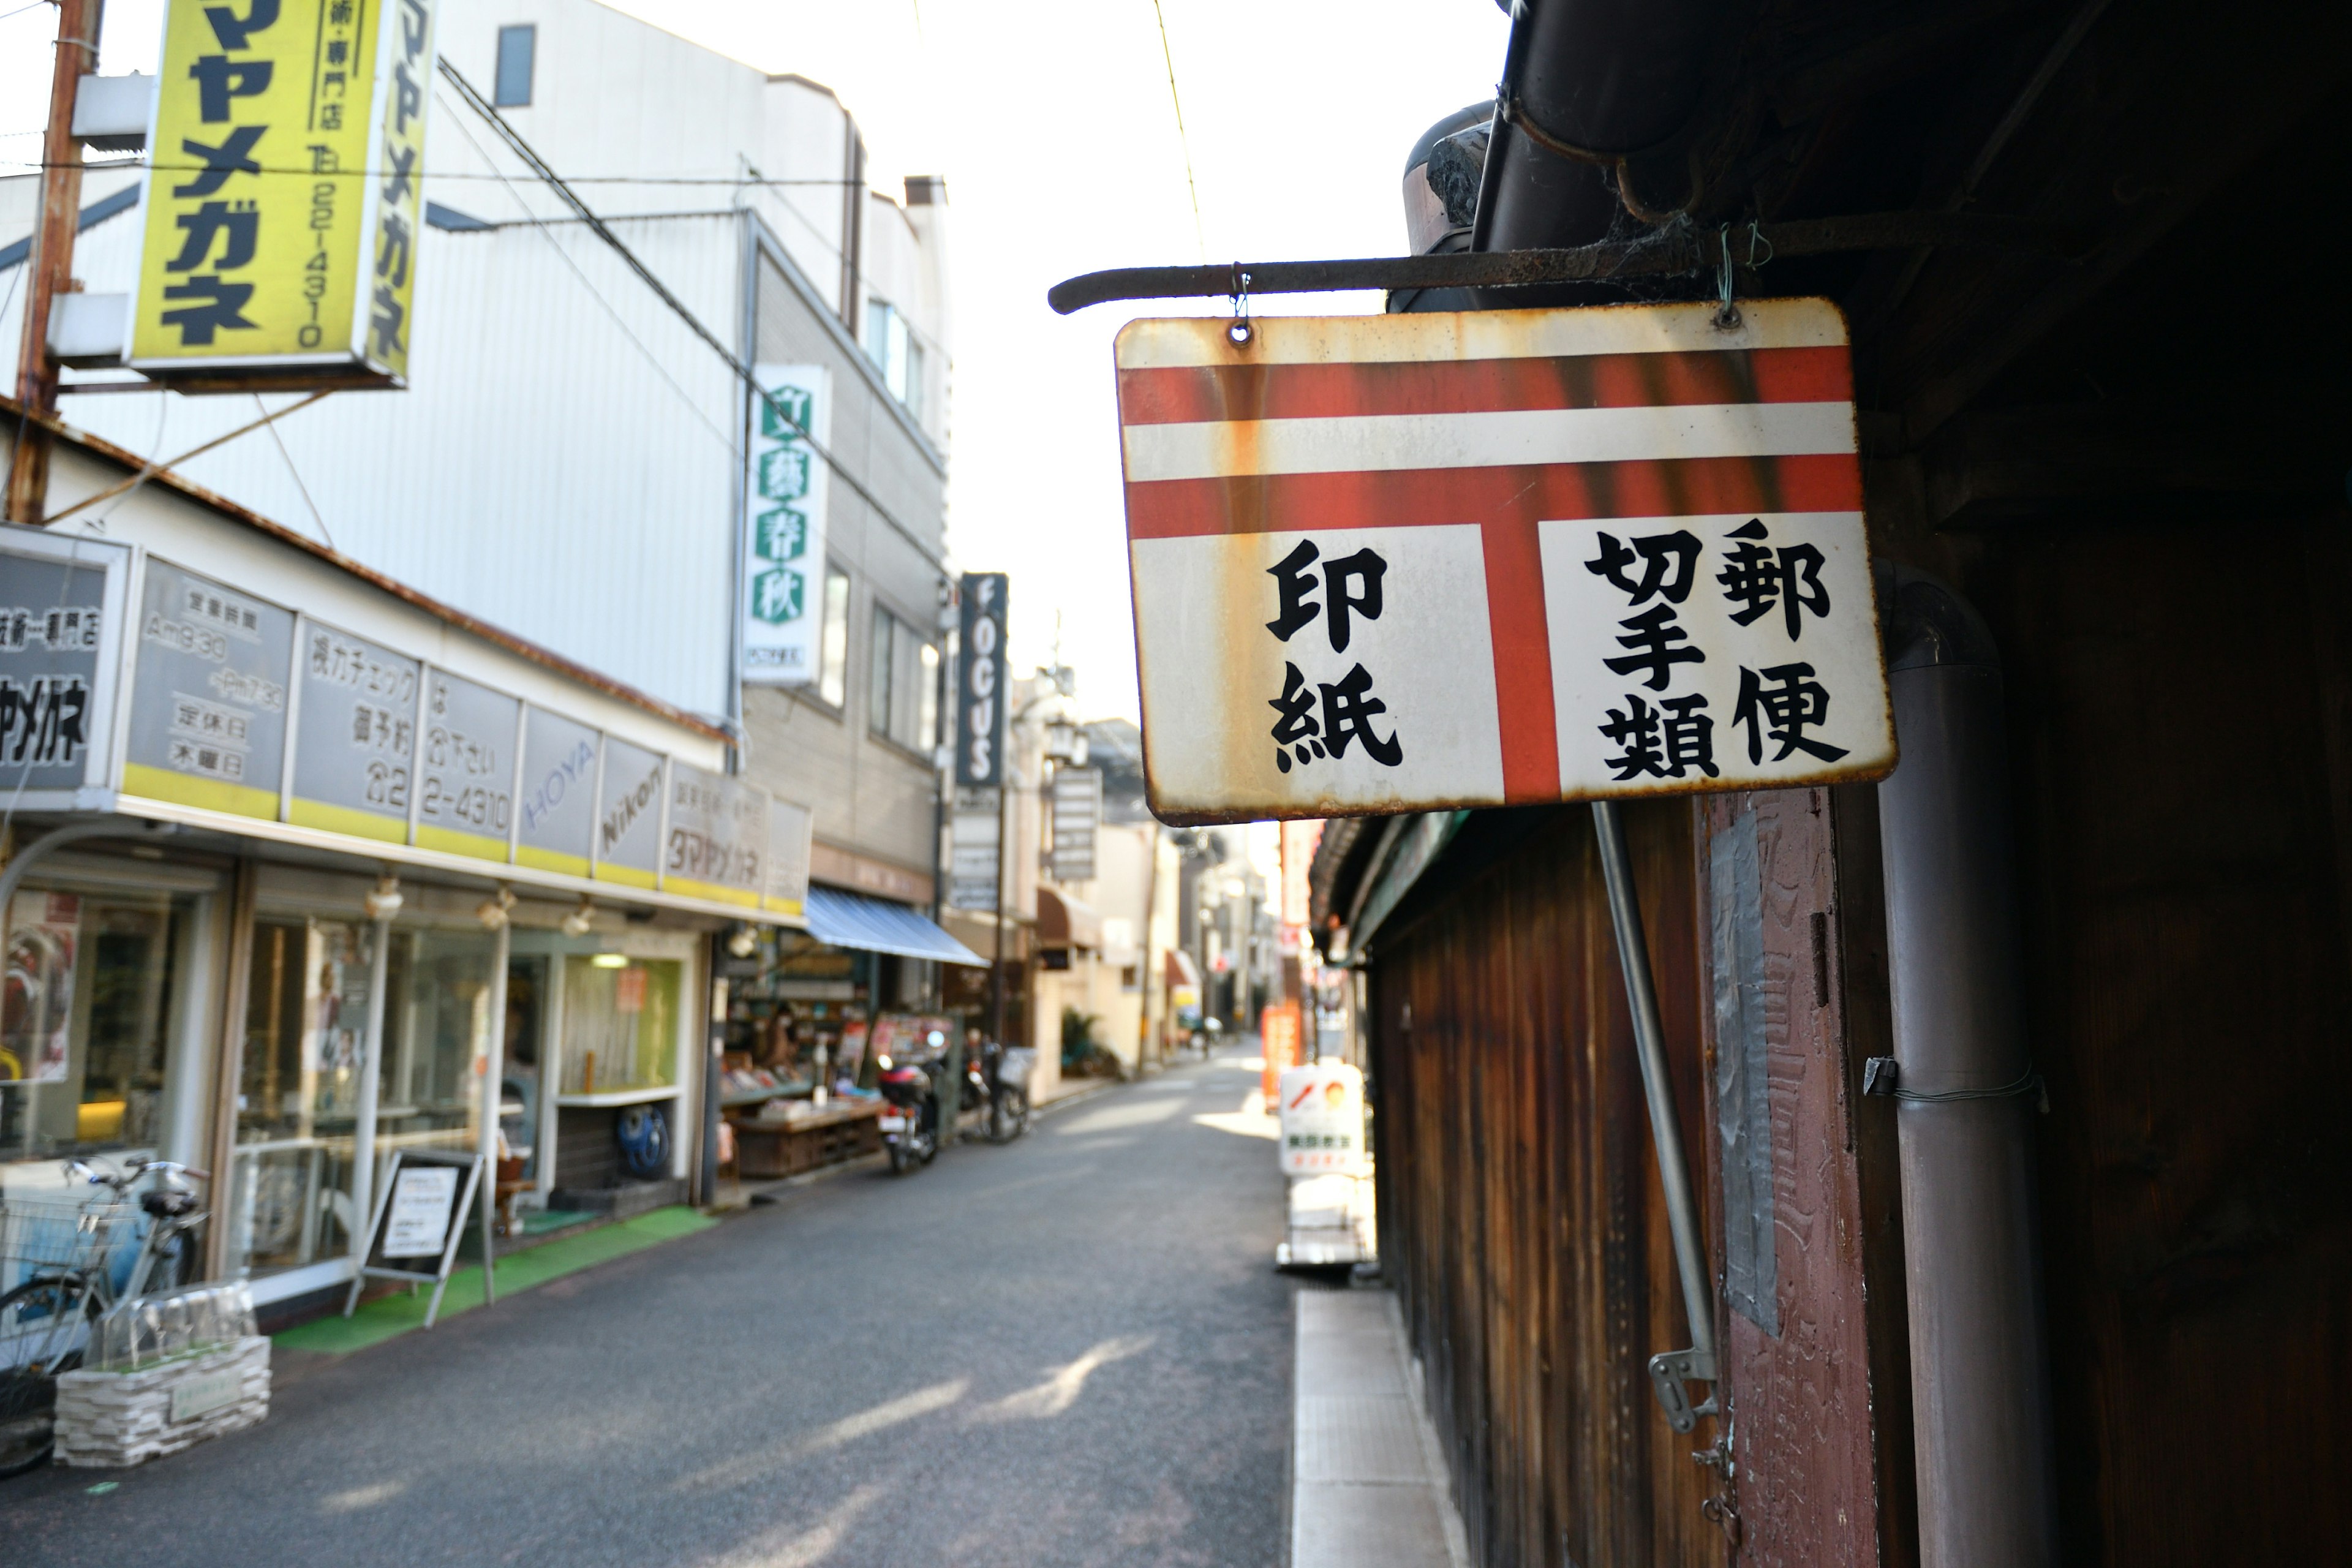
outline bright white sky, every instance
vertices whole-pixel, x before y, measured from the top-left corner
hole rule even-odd
[[[1404,248],[1400,176],[1412,142],[1435,119],[1489,94],[1502,66],[1507,20],[1492,0],[1162,0],[1198,190],[1201,237],[1195,228],[1152,0],[624,0],[619,8],[754,66],[806,75],[834,87],[862,124],[875,185],[895,193],[906,173],[944,174],[950,191],[954,359],[950,546],[962,567],[1011,573],[1014,660],[1046,663],[1057,632],[1089,715],[1138,715],[1110,351],[1112,334],[1135,314],[1223,309],[1221,304],[1108,305],[1060,319],[1044,304],[1048,285],[1071,274],[1114,266],[1198,262],[1262,260],[1394,254]],[[41,3],[0,20],[0,159],[36,159],[46,101],[55,10]],[[108,74],[154,68],[162,0],[110,0],[100,65]],[[1265,300],[1263,312],[1378,310],[1377,295]],[[501,19],[528,20],[529,0],[501,0]]]

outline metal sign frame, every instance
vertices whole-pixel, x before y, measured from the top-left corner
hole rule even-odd
[[[342,1315],[348,1319],[354,1311],[366,1279],[384,1279],[406,1282],[412,1289],[429,1280],[434,1286],[423,1325],[429,1329],[434,1323],[466,1229],[464,1222],[478,1192],[488,1204],[490,1196],[482,1191],[488,1159],[478,1152],[394,1150],[364,1235]],[[383,1229],[402,1171],[412,1165],[462,1170],[465,1175],[455,1194],[446,1224],[443,1247],[431,1268],[406,1268],[376,1260]],[[488,1255],[488,1225],[483,1226],[486,1243],[484,1264],[486,1301],[492,1300],[494,1258]]]

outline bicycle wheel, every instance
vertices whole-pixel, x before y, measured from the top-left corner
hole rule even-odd
[[[52,1450],[57,1374],[80,1366],[99,1303],[82,1281],[66,1276],[31,1280],[0,1297],[0,1479],[17,1475],[46,1462]]]

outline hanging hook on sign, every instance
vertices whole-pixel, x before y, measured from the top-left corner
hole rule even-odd
[[[1720,330],[1734,330],[1740,326],[1742,319],[1734,302],[1734,266],[1728,238],[1728,223],[1718,226],[1717,266],[1718,297],[1719,307],[1714,324]]]
[[[1741,325],[1742,318],[1734,302],[1734,260],[1728,237],[1729,225],[1726,223],[1718,226],[1718,310],[1714,323],[1721,330],[1734,330]],[[1775,251],[1770,240],[1760,233],[1760,221],[1751,219],[1748,228],[1747,258],[1743,265],[1753,273],[1774,258]]]
[[[1228,328],[1228,336],[1236,346],[1248,343],[1254,334],[1248,313],[1248,289],[1252,280],[1250,273],[1235,263],[1233,269],[1233,285],[1230,295],[1234,319]]]

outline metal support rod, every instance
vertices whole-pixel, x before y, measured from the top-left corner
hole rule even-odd
[[[1637,240],[1550,249],[1446,252],[1417,256],[1108,269],[1068,279],[1048,289],[1047,303],[1059,314],[1114,300],[1231,296],[1236,275],[1246,270],[1252,295],[1364,289],[1503,288],[1713,272],[1728,248],[1734,265],[1751,266],[1776,258],[1927,247],[1988,248],[2069,257],[2084,248],[2084,236],[2063,226],[1999,214],[1894,212],[1744,226],[1722,234],[1685,227],[1659,231]]]
[[[1697,1210],[1676,1117],[1661,1022],[1629,854],[1615,802],[1594,801],[1591,811],[1630,1010],[1692,1343],[1692,1351],[1677,1370],[1679,1376],[1712,1382],[1717,1374],[1713,1305]],[[1676,1421],[1677,1429],[1687,1429],[1687,1422]]]
[[[483,1273],[484,1305],[496,1304],[494,1231],[497,1203],[497,1173],[511,933],[509,922],[502,916],[494,932],[488,999],[488,1018],[482,1067],[481,1112],[478,1148],[482,1184],[479,1194]]]
[[[366,1233],[373,1213],[377,1153],[375,1146],[379,1117],[384,1018],[389,984],[389,956],[392,919],[389,914],[372,921],[370,984],[364,1013],[360,1077],[355,1111],[352,1201],[354,1234],[352,1238],[355,1264],[363,1266],[366,1258],[359,1252],[366,1244]],[[462,1214],[453,1222],[462,1227]]]

